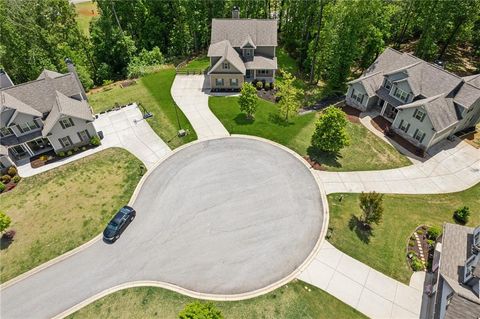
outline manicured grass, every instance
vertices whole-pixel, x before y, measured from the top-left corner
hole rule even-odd
[[[349,306],[323,291],[301,281],[296,280],[268,294],[248,300],[231,302],[214,302],[225,318],[246,319],[262,318],[281,319],[314,318],[318,319],[345,318],[367,318]],[[117,292],[103,298],[89,305],[67,318],[151,318],[176,318],[186,304],[194,301],[194,299],[161,288],[145,287],[133,288]]]
[[[383,273],[404,283],[408,283],[412,273],[405,261],[407,240],[416,227],[423,224],[440,226],[445,222],[454,223],[453,214],[454,210],[465,205],[470,207],[471,212],[469,226],[473,227],[480,224],[480,184],[462,192],[447,194],[425,195],[384,195],[384,210],[383,220],[379,225],[375,225],[371,236],[355,227],[356,223],[352,215],[360,216],[359,201],[359,194],[333,194],[328,196],[330,211],[329,227],[333,227],[333,235],[329,240],[332,244],[350,256],[361,261]],[[340,196],[344,197],[340,203]]]
[[[139,103],[155,116],[147,120],[152,128],[172,149],[189,142],[197,139],[196,133],[188,120],[179,108],[177,110],[180,123],[182,128],[188,130],[189,134],[185,137],[181,138],[177,137],[178,126],[176,115],[175,104],[170,94],[170,90],[175,76],[175,70],[172,68],[167,68],[156,73],[148,75],[137,80],[137,84],[122,88],[115,86],[109,90],[92,93],[88,95],[90,105],[91,105],[96,113],[104,111],[113,107],[117,102],[121,105],[134,102]]]
[[[209,67],[210,65],[210,58],[205,56],[201,56],[196,58],[195,58],[188,62],[187,65],[182,68],[182,70],[203,70]]]
[[[91,20],[99,15],[97,5],[89,0],[88,2],[84,2],[75,4],[75,10],[77,14],[76,20],[80,30],[84,35],[89,36],[89,25]]]
[[[0,196],[0,209],[12,218],[11,228],[17,232],[14,240],[7,249],[3,241],[0,256],[1,283],[11,279],[33,268],[78,246],[94,237],[102,231],[108,221],[118,208],[127,204],[144,170],[140,161],[123,149],[108,149],[44,173],[23,179],[15,189]]]
[[[259,101],[259,106],[254,121],[246,119],[245,114],[240,112],[236,97],[209,97],[209,107],[231,134],[242,134],[258,136],[269,139],[286,146],[303,156],[307,155],[307,151],[314,130],[317,113],[311,113],[293,118],[288,124],[278,120],[278,111],[276,105],[261,99]],[[384,169],[404,166],[411,164],[408,160],[391,146],[385,143],[360,124],[348,122],[347,129],[352,141],[350,145],[342,150],[336,157],[326,154],[320,154],[319,159],[321,163],[327,170],[336,171],[367,170]]]

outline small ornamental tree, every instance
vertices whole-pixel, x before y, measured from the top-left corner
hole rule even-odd
[[[337,152],[349,144],[350,140],[346,130],[347,121],[345,113],[340,109],[331,105],[321,113],[316,123],[316,127],[311,139],[311,143],[313,147],[325,152]]]
[[[2,211],[0,211],[0,233],[2,233],[9,227],[11,222],[11,218]]]
[[[193,303],[187,304],[183,310],[179,313],[178,318],[181,319],[222,319],[224,318],[220,311],[216,307],[213,303],[209,302],[206,303],[194,302]]]
[[[466,224],[468,222],[470,213],[469,208],[470,207],[465,206],[456,210],[455,211],[453,216],[456,221],[462,224]]]
[[[247,118],[251,119],[253,118],[258,106],[258,100],[257,91],[255,87],[250,83],[247,82],[242,85],[241,94],[238,101],[239,106],[241,111],[247,114]]]
[[[383,213],[383,194],[378,193],[374,192],[370,192],[366,193],[362,192],[360,196],[360,207],[362,211],[363,215],[362,214],[361,220],[364,226],[370,229],[373,223],[377,224],[381,221]]]
[[[278,104],[281,117],[283,117],[287,122],[290,116],[295,115],[300,106],[299,94],[300,95],[302,91],[294,86],[295,77],[290,74],[290,73],[285,71],[281,71],[282,79],[278,81],[276,85],[278,91],[276,95],[280,98]]]

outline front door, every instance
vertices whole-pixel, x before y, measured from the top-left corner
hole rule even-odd
[[[252,70],[246,70],[246,79],[251,79],[253,77],[253,73]]]

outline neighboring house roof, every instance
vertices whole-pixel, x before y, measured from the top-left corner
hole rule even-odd
[[[463,283],[463,269],[465,265],[465,261],[472,255],[471,246],[473,242],[473,228],[449,223],[444,224],[442,239],[442,249],[439,269],[440,273],[445,280],[454,291],[463,297],[480,304],[480,300],[470,287],[460,283]]]
[[[251,61],[245,62],[245,67],[248,69],[277,69],[277,57],[271,58],[266,57],[258,55],[255,55]]]
[[[478,88],[480,88],[480,74],[475,74],[477,75],[468,76],[463,78],[464,81]]]
[[[455,112],[455,108],[453,105],[452,99],[446,99],[442,93],[438,95],[418,100],[411,103],[399,106],[396,108],[401,109],[416,108],[421,106],[425,109],[434,129],[439,132],[447,128],[458,121],[457,113]]]
[[[14,85],[13,82],[8,75],[4,70],[0,69],[0,89],[6,88]]]
[[[216,43],[228,39],[233,47],[241,47],[241,46],[249,36],[256,46],[277,46],[277,20],[271,19],[212,19],[211,38],[210,43]]]
[[[221,57],[208,73],[209,74],[215,72],[218,67],[222,65],[225,60],[227,61],[242,74],[246,74],[246,68],[244,63],[237,51],[230,45],[229,41],[221,41],[221,44],[215,47],[212,51],[219,52],[223,50]],[[210,54],[210,49],[209,52]]]
[[[455,94],[454,101],[457,103],[465,107],[466,108],[470,108],[476,101],[480,99],[480,88],[478,88],[468,82],[464,83],[463,83],[460,89],[456,95]]]
[[[53,78],[47,77],[24,83],[3,89],[0,90],[2,92],[7,93],[42,113],[50,112],[55,102],[56,96],[56,90],[67,96],[81,95],[82,91],[73,73],[69,73]]]
[[[451,300],[448,306],[444,319],[478,319],[480,312],[480,303],[474,302],[459,295],[455,294]]]
[[[81,119],[88,121],[92,121],[93,117],[91,111],[87,102],[83,100],[79,101],[64,95],[60,92],[56,90],[55,102],[49,114],[44,122],[44,126],[42,130],[43,137],[47,135],[62,116],[66,116],[73,117]]]
[[[19,112],[20,113],[31,115],[37,117],[41,117],[42,113],[34,109],[30,106],[17,99],[9,94],[5,92],[0,92],[0,112],[7,108],[13,109]]]
[[[53,78],[51,79],[56,78],[62,76],[63,74],[57,72],[44,69],[37,79],[37,80],[47,78],[45,77]]]

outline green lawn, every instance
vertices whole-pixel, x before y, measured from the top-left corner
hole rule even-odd
[[[185,70],[203,70],[209,67],[210,65],[210,58],[205,56],[202,56],[195,58],[188,62],[187,65],[180,69]]]
[[[178,126],[175,111],[175,104],[170,94],[170,89],[175,77],[175,70],[172,68],[167,68],[156,73],[148,75],[137,80],[137,84],[123,88],[116,86],[109,90],[88,94],[90,104],[96,113],[112,108],[117,102],[121,105],[133,102],[141,103],[148,111],[155,115],[147,120],[154,131],[173,149],[179,146],[197,139],[196,133],[188,120],[184,115],[179,108],[177,109],[181,127],[189,131],[188,136],[181,138],[177,137]]]
[[[373,234],[369,236],[355,227],[356,223],[352,215],[360,216],[360,210],[358,206],[358,194],[333,194],[328,196],[330,211],[329,227],[333,227],[333,235],[329,241],[336,247],[355,259],[359,260],[383,273],[404,283],[408,283],[412,272],[406,264],[405,259],[407,240],[416,227],[423,224],[441,226],[443,222],[455,223],[452,217],[454,210],[465,205],[469,206],[471,212],[469,226],[475,226],[480,224],[480,184],[462,192],[448,194],[426,195],[384,195],[384,205],[385,209],[382,222],[373,228]],[[339,202],[339,196],[343,196],[343,200]]]
[[[116,210],[128,202],[144,171],[139,160],[123,149],[108,149],[44,173],[23,179],[15,189],[0,196],[0,209],[12,218],[11,228],[17,232],[12,244],[6,248],[3,241],[0,256],[1,283],[7,281],[86,242],[100,233]]]
[[[93,18],[98,16],[98,10],[96,4],[90,1],[84,2],[75,4],[75,10],[77,14],[76,18],[78,26],[80,30],[84,35],[89,36],[89,28],[90,22]]]
[[[310,140],[314,130],[314,125],[317,113],[311,113],[296,117],[286,124],[278,120],[278,111],[276,105],[267,101],[259,99],[259,106],[254,121],[247,120],[245,114],[240,112],[236,97],[209,97],[209,107],[231,134],[242,134],[258,136],[275,141],[290,148],[303,156],[307,154],[307,150],[310,145]],[[336,157],[325,154],[317,154],[321,163],[327,170],[336,171],[369,170],[393,168],[411,164],[404,156],[370,132],[360,124],[348,122],[347,129],[352,141],[350,146],[343,149]]]
[[[345,318],[367,318],[349,306],[323,291],[301,281],[296,280],[268,294],[248,300],[231,302],[214,302],[225,318],[240,319],[255,319],[259,318],[270,319],[283,319],[314,318],[318,319]],[[77,318],[163,318],[168,319],[175,318],[187,303],[194,301],[194,299],[161,288],[145,287],[128,289],[111,294],[89,305],[67,318]]]

